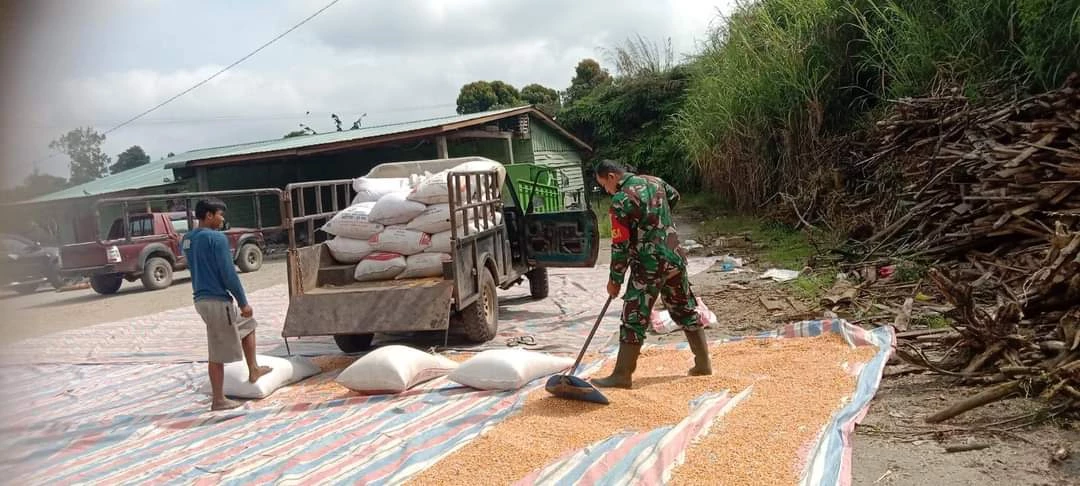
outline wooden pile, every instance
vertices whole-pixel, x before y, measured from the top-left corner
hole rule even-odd
[[[901,343],[901,355],[920,365],[970,381],[994,385],[981,394],[927,419],[938,422],[980,405],[1020,392],[1039,393],[1059,406],[1080,408],[1080,105],[1080,77],[1073,75],[1061,89],[1018,100],[1003,100],[975,105],[959,95],[898,100],[893,116],[881,122],[870,146],[873,155],[847,168],[863,175],[877,190],[894,189],[885,198],[892,206],[874,234],[863,241],[863,260],[900,258],[931,262],[930,276],[939,293],[955,308],[953,329],[918,336]],[[929,348],[949,350],[930,360],[923,351]]]

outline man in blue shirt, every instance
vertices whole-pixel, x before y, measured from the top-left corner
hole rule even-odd
[[[224,225],[225,204],[219,201],[201,200],[195,206],[195,215],[199,222],[197,228],[186,233],[182,241],[182,246],[189,268],[194,294],[194,306],[206,325],[209,355],[208,370],[212,393],[211,410],[222,410],[240,407],[240,403],[226,398],[223,391],[224,363],[246,360],[249,382],[254,383],[262,376],[272,371],[268,366],[257,366],[255,332],[256,322],[236,271],[226,235],[218,230]]]

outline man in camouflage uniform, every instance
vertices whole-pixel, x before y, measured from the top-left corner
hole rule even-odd
[[[629,268],[630,272],[629,284],[625,294],[618,356],[613,373],[609,377],[593,379],[593,383],[601,387],[631,388],[633,374],[643,341],[650,314],[658,295],[662,297],[674,321],[682,327],[695,357],[695,366],[688,371],[689,376],[711,375],[711,366],[706,339],[696,308],[696,299],[691,288],[686,270],[685,250],[681,247],[671,213],[681,196],[674,188],[659,178],[631,173],[614,161],[604,160],[595,169],[596,181],[611,195],[612,249],[609,283],[607,289],[610,296],[617,297]]]

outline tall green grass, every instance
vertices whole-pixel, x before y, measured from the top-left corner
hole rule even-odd
[[[974,95],[988,84],[1004,80],[1020,92],[1057,88],[1069,73],[1080,69],[1080,0],[763,0],[742,4],[713,31],[705,48],[693,61],[690,84],[683,107],[676,116],[675,133],[709,189],[715,190],[739,209],[754,209],[780,192],[799,194],[816,171],[831,170],[835,155],[821,145],[827,136],[845,133],[868,122],[883,100],[935,92],[946,86],[962,85],[965,94]]]

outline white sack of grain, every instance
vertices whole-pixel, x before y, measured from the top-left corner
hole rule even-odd
[[[408,196],[408,200],[419,202],[426,204],[440,204],[449,202],[449,171],[444,171],[434,174],[427,174],[425,178],[417,184]]]
[[[223,391],[226,396],[239,398],[260,399],[267,397],[280,388],[297,382],[321,372],[320,368],[308,359],[300,356],[284,358],[256,354],[256,361],[259,366],[267,366],[272,368],[271,372],[262,376],[253,384],[248,381],[248,369],[244,360],[225,364],[224,373]],[[201,393],[210,395],[211,389],[208,380],[200,389]]]
[[[456,166],[449,171],[454,172],[468,172],[485,171],[495,169],[497,173],[496,187],[501,189],[506,177],[506,169],[504,165],[495,161],[471,161]]]
[[[374,222],[370,219],[370,214],[375,205],[373,201],[350,206],[334,215],[321,229],[328,234],[355,239],[365,240],[382,231],[385,226]]]
[[[559,357],[522,349],[497,349],[484,351],[463,363],[448,376],[449,380],[462,385],[483,390],[512,390],[517,389],[537,379],[566,370],[573,365],[574,360],[566,357]]]
[[[430,205],[419,215],[407,223],[407,229],[417,231],[434,234],[450,230],[451,226],[450,218],[451,214],[449,204],[442,203]]]
[[[443,262],[450,262],[452,257],[447,253],[420,253],[406,257],[406,269],[396,277],[398,279],[419,278],[443,276],[442,267]]]
[[[338,236],[327,241],[326,245],[334,259],[340,263],[349,264],[357,263],[375,251],[372,246],[366,239],[360,240]]]
[[[388,229],[371,237],[368,241],[376,251],[385,252],[391,252],[407,256],[423,252],[431,243],[431,236],[422,232],[405,229]]]
[[[431,235],[431,241],[429,247],[424,250],[425,253],[444,253],[448,254],[451,253],[451,241],[452,232],[449,230]]]
[[[369,220],[373,222],[385,225],[406,224],[410,221],[425,211],[427,205],[414,201],[410,201],[406,199],[409,193],[405,192],[394,192],[383,196],[376,202],[370,211]]]
[[[446,375],[458,367],[458,363],[439,355],[430,354],[410,347],[398,345],[389,345],[374,350],[354,362],[339,374],[335,381],[339,384],[351,390],[367,394],[391,394],[400,393],[427,381]]]
[[[399,254],[386,252],[375,252],[366,257],[358,264],[354,273],[354,279],[358,281],[374,281],[394,279],[398,275],[406,268],[406,261],[405,257]]]
[[[412,189],[412,184],[409,178],[373,178],[361,177],[353,180],[353,187],[357,194],[354,198],[353,202],[373,202],[378,201],[381,197],[394,192],[406,192]]]
[[[650,323],[653,332],[657,334],[667,334],[682,329],[672,318],[668,310],[659,311],[653,310],[650,315]],[[700,298],[696,299],[696,312],[704,328],[712,328],[717,324],[718,320],[716,315],[710,310]]]

